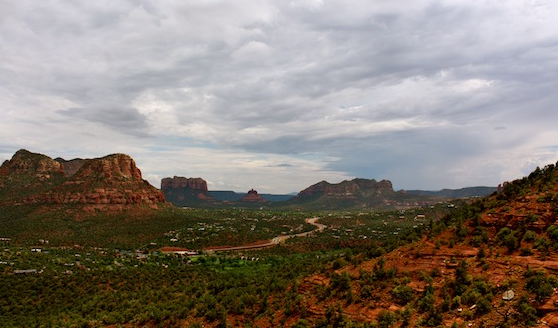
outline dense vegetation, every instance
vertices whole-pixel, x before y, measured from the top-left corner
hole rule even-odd
[[[195,250],[214,245],[236,245],[314,229],[303,220],[317,215],[313,213],[234,210],[181,209],[174,208],[151,213],[154,217],[133,218],[124,213],[108,217],[102,213],[75,220],[61,213],[41,214],[33,209],[11,208],[1,214],[4,236],[10,237],[0,255],[0,326],[58,326],[79,327],[124,324],[158,326],[189,325],[195,327],[201,321],[223,326],[227,321],[236,320],[244,325],[259,320],[275,327],[281,319],[276,313],[280,309],[305,312],[294,288],[301,277],[324,269],[335,260],[336,266],[353,259],[353,254],[363,253],[368,258],[373,258],[402,244],[400,233],[415,241],[429,222],[419,212],[434,216],[448,209],[441,206],[435,209],[371,213],[327,213],[321,220],[334,227],[308,238],[293,238],[282,246],[260,251],[187,257],[163,254],[158,249],[163,246],[180,246]]]
[[[28,251],[5,250],[1,255],[10,263],[14,263],[14,267],[38,267],[41,273],[27,274],[0,274],[0,326],[7,327],[63,326],[80,327],[130,323],[137,326],[146,324],[162,327],[174,326],[186,319],[193,323],[203,320],[226,322],[226,314],[242,315],[245,322],[262,315],[271,317],[277,304],[267,299],[274,293],[284,293],[289,285],[297,278],[314,270],[324,261],[314,254],[285,257],[277,256],[262,256],[257,262],[236,257],[202,257],[189,260],[174,256],[152,255],[147,258],[138,258],[135,253],[95,250],[61,250],[51,249],[48,254],[33,254]]]
[[[527,327],[535,325],[556,311],[558,279],[554,273],[558,250],[558,168],[550,165],[535,171],[528,177],[504,184],[502,191],[486,198],[416,209],[392,211],[355,211],[308,213],[262,210],[168,209],[128,213],[73,216],[75,209],[67,207],[55,212],[42,212],[40,208],[7,207],[0,214],[2,245],[0,253],[0,327],[119,327],[348,327]],[[162,253],[161,246],[175,246],[198,250],[219,245],[240,245],[316,229],[304,219],[317,216],[328,229],[302,238],[291,238],[281,245],[264,250],[206,254],[189,257]]]

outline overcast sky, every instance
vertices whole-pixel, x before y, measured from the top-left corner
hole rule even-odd
[[[94,1],[0,0],[0,161],[7,160],[20,148],[64,159],[101,157],[113,153],[131,154],[146,179],[158,188],[164,176],[203,177],[211,190],[246,191],[253,187],[261,193],[295,193],[324,179],[332,183],[357,177],[392,180],[395,189],[436,189],[496,184],[522,177],[535,168],[558,161],[558,0],[478,0],[428,1],[424,0],[260,1],[98,0]]]

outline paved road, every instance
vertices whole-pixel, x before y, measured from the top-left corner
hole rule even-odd
[[[203,250],[207,252],[229,251],[233,251],[253,249],[257,249],[269,247],[277,245],[285,241],[290,238],[295,237],[305,237],[312,233],[316,232],[320,232],[327,228],[327,226],[316,222],[319,218],[315,217],[313,218],[309,218],[304,221],[317,227],[316,229],[306,232],[290,235],[282,235],[275,237],[267,242],[259,244],[254,245],[250,245],[227,247],[223,247],[208,249]]]

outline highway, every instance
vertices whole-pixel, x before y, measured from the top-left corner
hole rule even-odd
[[[236,251],[243,250],[258,249],[270,247],[277,245],[286,241],[287,239],[295,237],[305,237],[311,234],[316,232],[320,232],[327,228],[327,226],[323,224],[317,223],[318,217],[309,218],[304,221],[316,227],[314,230],[296,234],[288,235],[282,235],[275,237],[267,242],[257,244],[249,245],[238,246],[222,247],[216,247],[208,249],[204,249],[204,251],[209,253],[213,252]]]

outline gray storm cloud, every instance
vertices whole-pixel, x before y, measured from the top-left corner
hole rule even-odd
[[[102,155],[117,148],[136,157],[155,186],[159,177],[177,175],[203,176],[224,188],[229,178],[231,187],[248,189],[260,185],[291,193],[319,180],[358,177],[391,179],[397,188],[435,188],[491,185],[523,175],[535,166],[556,161],[557,84],[558,4],[551,1],[505,1],[496,3],[461,1],[393,1],[376,3],[368,1],[218,1],[196,2],[156,1],[35,2],[37,1],[3,2],[0,17],[0,148],[4,159],[19,148],[70,156]],[[293,174],[307,178],[291,181]],[[253,174],[243,173],[248,166]]]

